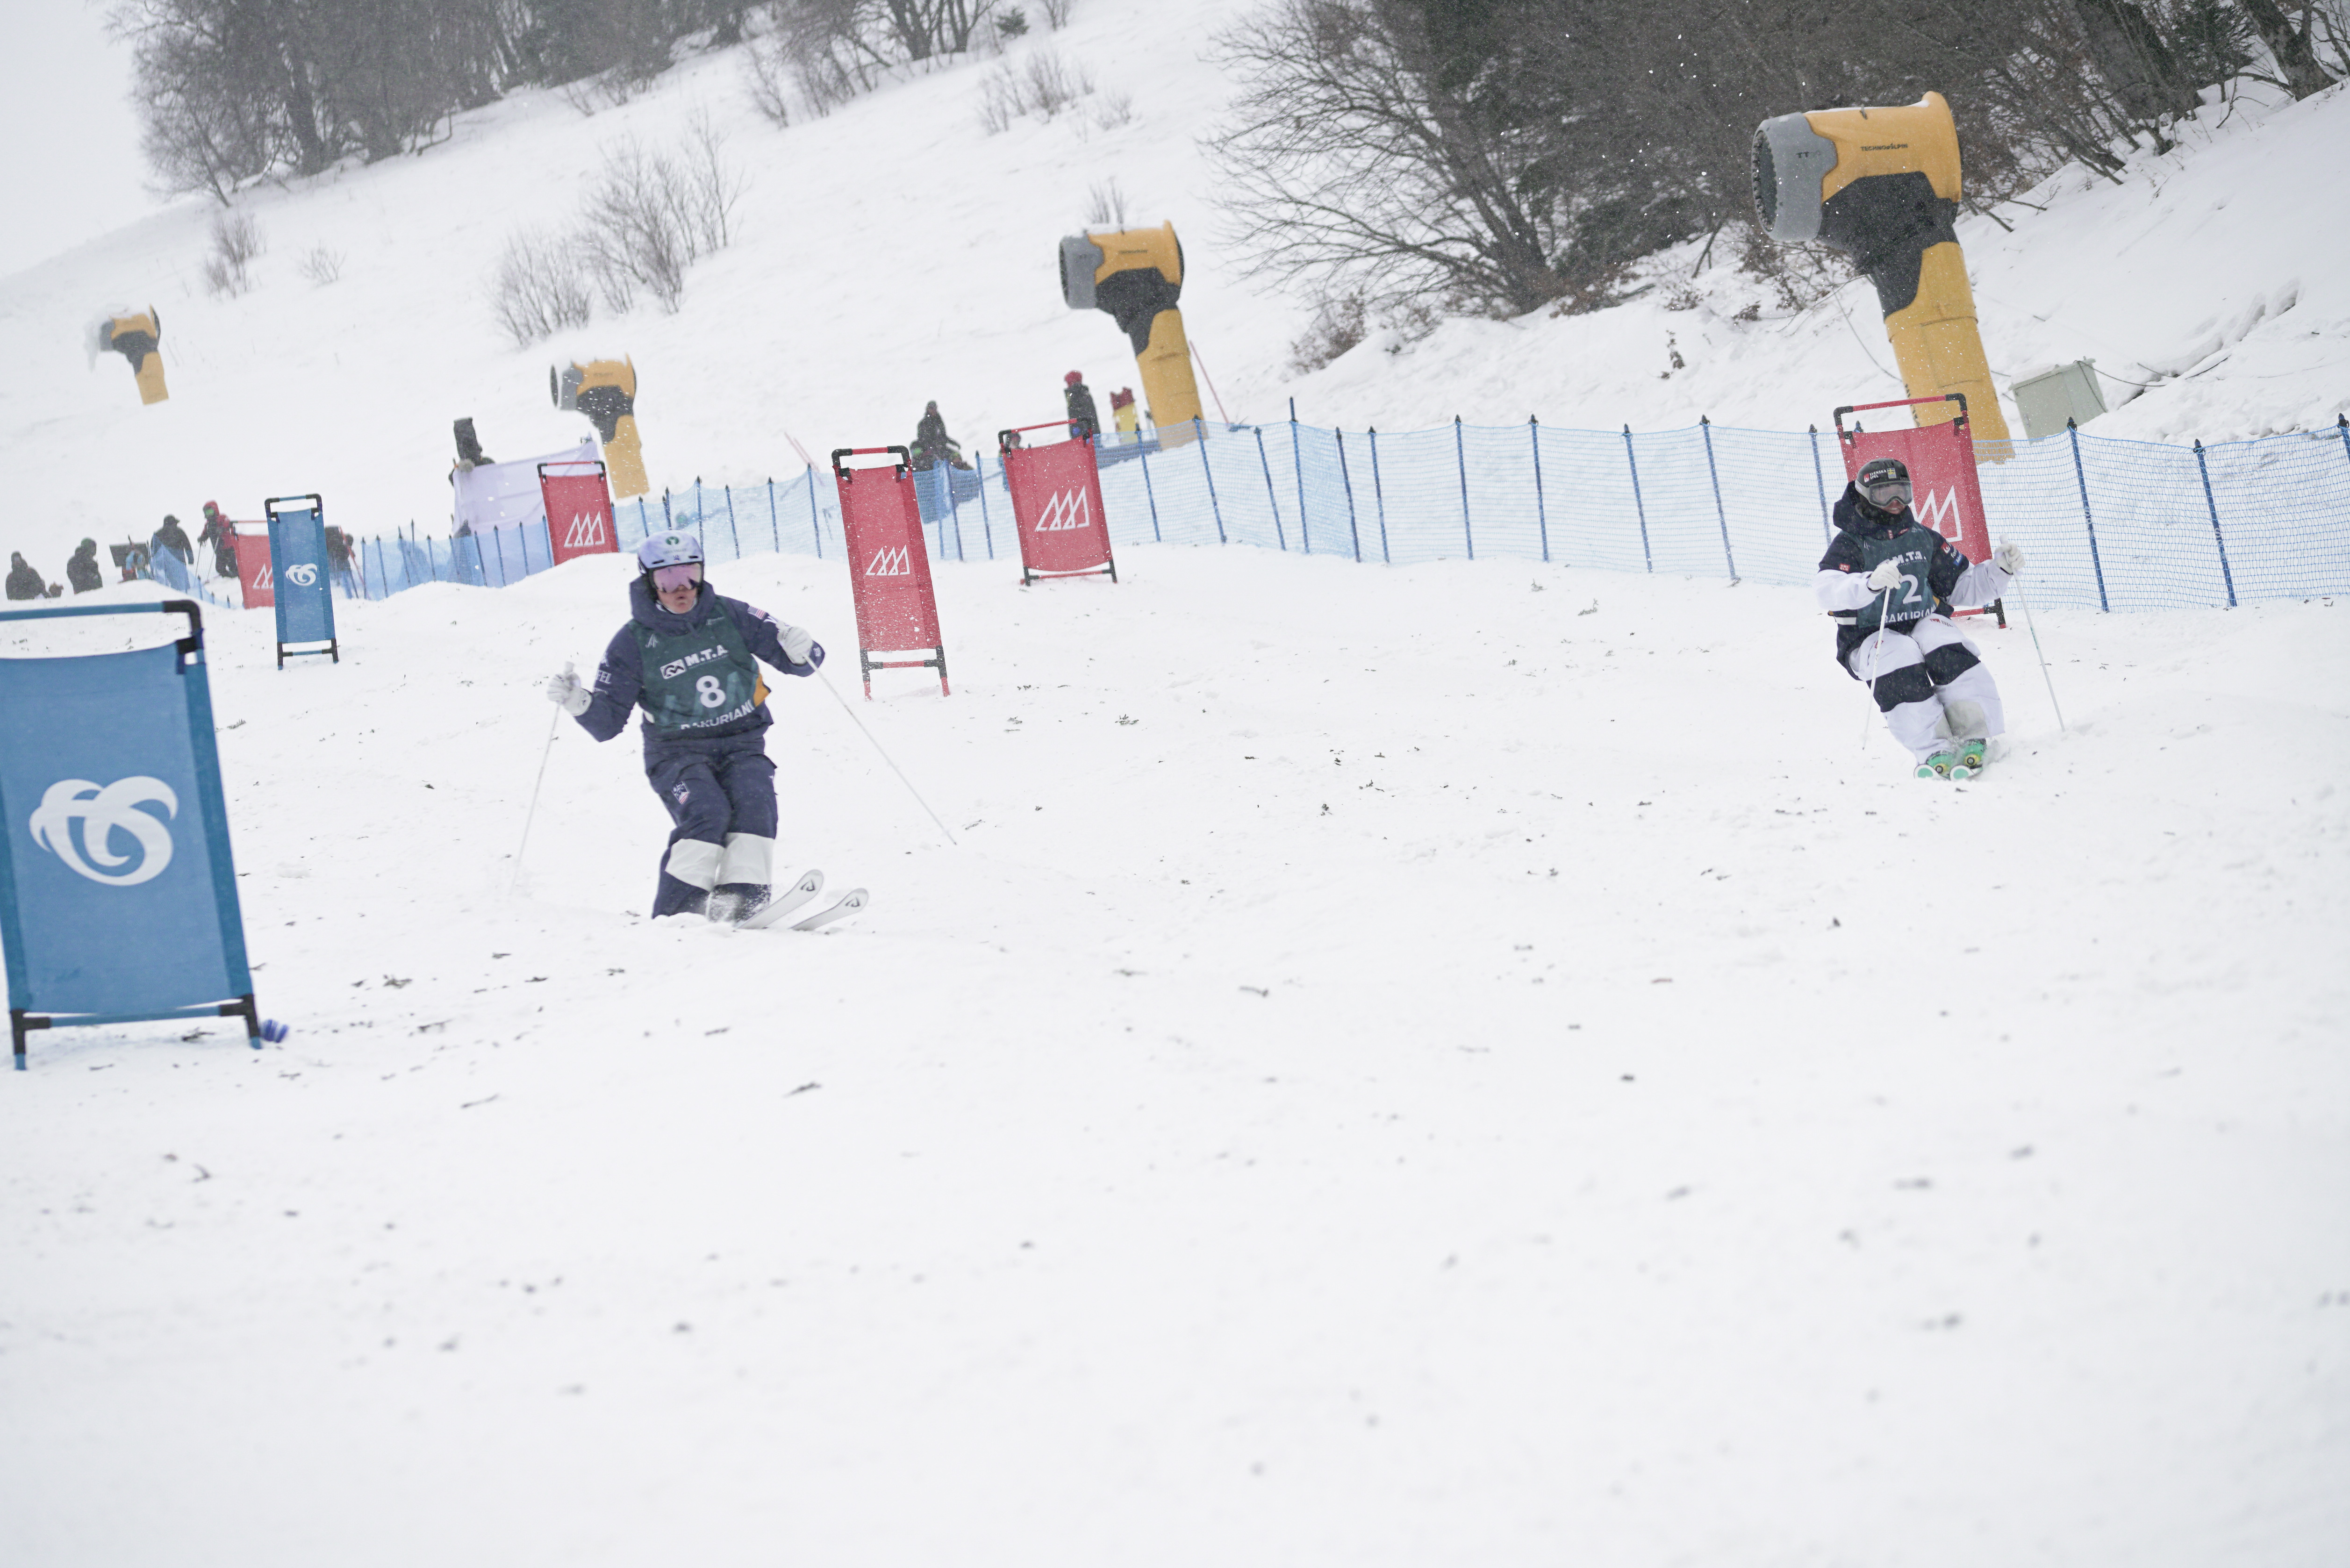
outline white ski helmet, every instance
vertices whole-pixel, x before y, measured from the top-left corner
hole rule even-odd
[[[690,564],[702,564],[704,560],[702,544],[696,535],[680,531],[671,531],[647,536],[637,548],[636,555],[642,571],[650,573],[665,566]]]

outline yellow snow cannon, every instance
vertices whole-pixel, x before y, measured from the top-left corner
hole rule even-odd
[[[1960,393],[1979,441],[2007,441],[2009,433],[1982,348],[1971,291],[1953,225],[1961,190],[1960,153],[1950,106],[1940,93],[1929,92],[1915,105],[1815,110],[1774,117],[1760,125],[1752,147],[1752,182],[1757,211],[1766,232],[1783,243],[1819,242],[1851,254],[1876,287],[1897,362],[1911,398],[1941,398]],[[1947,421],[1958,413],[1956,402],[1918,404],[1914,416],[1921,425]]]
[[[1163,445],[1189,441],[1201,409],[1181,315],[1177,307],[1184,275],[1182,249],[1170,222],[1156,228],[1092,232],[1064,237],[1060,244],[1059,265],[1064,300],[1072,310],[1099,309],[1110,314],[1133,345],[1146,398]]]
[[[143,404],[151,405],[167,400],[169,395],[160,352],[160,315],[151,306],[145,314],[134,314],[127,309],[101,317],[93,327],[92,361],[98,353],[115,352],[122,354],[131,366]]]
[[[584,365],[575,362],[567,369],[550,368],[550,391],[558,410],[581,413],[590,419],[601,441],[614,496],[621,498],[647,493],[650,487],[642,462],[640,441],[632,409],[638,381],[631,358],[619,360],[598,359]]]

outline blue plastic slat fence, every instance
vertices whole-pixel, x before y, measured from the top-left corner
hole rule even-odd
[[[1809,580],[1825,544],[1830,505],[1845,486],[1833,435],[1700,426],[1652,432],[1582,431],[1538,424],[1357,433],[1285,421],[1270,425],[1197,423],[1172,445],[1151,440],[1104,452],[1101,483],[1113,545],[1231,543],[1397,564],[1475,556],[1795,586]],[[2118,611],[2209,607],[2350,591],[2350,424],[2201,448],[2116,440],[2071,431],[2033,442],[1978,443],[1990,532],[2024,546],[2036,602]],[[623,552],[661,528],[693,528],[713,563],[773,553],[840,556],[838,499],[829,478],[811,468],[800,476],[744,486],[703,484],[618,502],[614,514]],[[376,538],[361,543],[356,573],[363,597],[380,598],[429,581],[500,587],[546,569],[552,556],[543,523],[458,539]],[[1002,470],[982,456],[973,467],[916,475],[934,560],[1007,560],[1018,554]]]

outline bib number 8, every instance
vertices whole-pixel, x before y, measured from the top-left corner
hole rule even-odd
[[[718,708],[725,702],[725,693],[723,684],[715,675],[706,674],[698,678],[695,684],[700,701],[706,708]]]

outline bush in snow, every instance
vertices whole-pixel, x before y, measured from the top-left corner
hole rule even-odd
[[[607,149],[602,172],[583,213],[577,244],[609,307],[627,309],[639,287],[650,293],[667,311],[674,312],[681,303],[686,270],[700,258],[724,247],[731,240],[731,218],[745,186],[743,179],[724,156],[724,138],[704,111],[691,119],[686,142],[673,153],[649,151],[630,137]]]
[[[990,134],[1002,133],[1017,119],[1029,115],[1047,122],[1095,90],[1094,78],[1082,65],[1070,65],[1055,49],[1037,49],[1019,60],[1003,59],[983,78],[981,86],[981,122]]]
[[[215,215],[211,231],[212,253],[203,265],[206,288],[215,296],[234,296],[248,291],[253,286],[249,270],[251,261],[262,253],[264,246],[259,226],[248,213],[223,213]]]
[[[520,348],[560,331],[584,325],[590,319],[590,288],[587,269],[570,237],[527,229],[511,235],[490,285],[490,303],[498,325]]]

